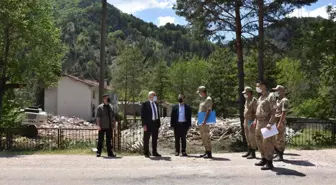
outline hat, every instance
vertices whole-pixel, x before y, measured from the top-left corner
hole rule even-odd
[[[204,92],[206,89],[206,87],[204,86],[199,86],[198,91],[196,93]]]
[[[275,91],[280,90],[285,90],[285,89],[282,85],[278,85],[274,88],[271,89]]]
[[[245,94],[247,92],[252,92],[253,91],[251,87],[248,86],[247,85],[242,93]]]
[[[109,97],[109,94],[104,94],[103,97]]]

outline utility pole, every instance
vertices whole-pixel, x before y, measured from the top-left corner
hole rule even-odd
[[[107,0],[102,0],[102,10],[101,29],[101,37],[100,56],[100,69],[99,88],[99,102],[102,103],[103,103],[103,97],[102,97],[104,93],[105,85],[104,81],[105,77],[105,42],[106,28],[107,10]]]

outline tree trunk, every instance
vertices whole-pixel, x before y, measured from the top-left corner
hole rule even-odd
[[[235,9],[236,35],[236,50],[238,61],[237,60],[238,72],[239,86],[238,90],[239,98],[239,112],[241,124],[242,132],[243,143],[246,144],[246,140],[244,132],[244,97],[242,93],[244,89],[244,70],[243,51],[243,45],[241,37],[242,37],[242,29],[240,13],[240,8],[242,4],[241,0],[236,0],[235,5]]]
[[[262,0],[258,0],[258,22],[259,26],[258,31],[259,36],[258,53],[258,79],[260,80],[264,80],[264,43],[264,1]]]
[[[105,42],[106,28],[107,10],[107,0],[102,0],[102,12],[101,31],[101,37],[100,56],[100,69],[99,88],[99,102],[102,103],[103,103],[103,96],[105,87],[104,83],[105,71]]]

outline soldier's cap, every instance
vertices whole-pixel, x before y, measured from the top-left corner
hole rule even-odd
[[[242,93],[244,94],[248,92],[253,92],[252,88],[248,86],[247,85]]]
[[[109,97],[109,94],[104,94],[103,97]]]
[[[278,85],[274,88],[271,89],[275,91],[281,90],[285,90],[285,89],[282,85]]]
[[[199,86],[198,91],[195,93],[198,93],[206,91],[206,87],[204,86]]]

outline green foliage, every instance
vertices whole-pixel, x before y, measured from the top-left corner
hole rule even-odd
[[[208,90],[210,91],[214,102],[217,115],[222,117],[226,117],[231,116],[237,114],[237,101],[238,97],[236,92],[238,83],[236,63],[234,54],[226,49],[218,49],[210,56],[208,61],[209,63],[207,83]]]
[[[186,97],[186,101],[190,104],[196,109],[199,97],[196,93],[199,86],[206,84],[208,77],[208,67],[209,67],[208,63],[204,60],[196,58],[191,59],[193,60],[187,61],[183,61],[176,62],[170,67],[169,74],[169,78],[171,86],[170,94],[169,98],[170,102],[177,102],[177,95],[182,92]]]
[[[0,104],[1,109],[4,102],[5,108],[4,113],[8,116],[3,119],[14,119],[15,115],[7,114],[17,109],[19,105],[14,103],[9,102],[13,96],[8,94],[11,88],[5,88],[6,84],[31,84],[28,82],[36,80],[41,89],[58,81],[61,71],[61,65],[60,61],[63,56],[63,47],[60,38],[60,31],[55,25],[52,13],[52,7],[49,0],[36,1],[32,0],[22,1],[18,0],[0,1],[0,32],[1,36],[0,43]],[[2,112],[0,108],[0,118]]]
[[[132,99],[137,100],[142,90],[142,86],[144,81],[143,78],[143,70],[142,65],[144,57],[141,55],[141,51],[136,47],[131,46],[125,48],[125,49],[118,58],[116,64],[112,69],[114,78],[112,78],[113,85],[117,91],[123,98],[123,100],[127,100]]]

